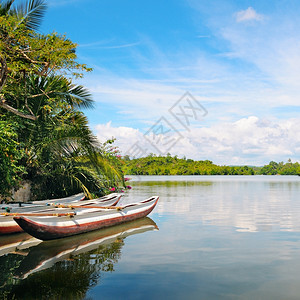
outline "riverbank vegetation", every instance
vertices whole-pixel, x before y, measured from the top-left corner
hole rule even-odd
[[[220,166],[213,163],[212,161],[206,160],[195,161],[191,159],[181,158],[169,154],[165,156],[157,156],[153,154],[148,156],[136,159],[130,159],[129,157],[125,157],[124,173],[132,175],[300,175],[300,164],[297,162],[293,164],[290,160],[286,163],[280,162],[281,163],[271,162],[263,167],[243,166]]]
[[[93,101],[89,92],[86,88],[76,83],[76,79],[82,77],[84,72],[90,72],[91,69],[77,61],[76,50],[77,45],[64,36],[57,33],[43,34],[37,32],[47,7],[43,0],[18,1],[19,6],[15,4],[13,0],[0,1],[0,199],[9,196],[13,188],[20,186],[25,182],[30,182],[33,198],[42,199],[60,197],[83,191],[88,195],[92,193],[101,195],[109,191],[113,187],[125,185],[121,168],[121,161],[117,150],[112,146],[113,140],[108,141],[104,144],[100,144],[89,128],[87,119],[82,110],[93,108]]]

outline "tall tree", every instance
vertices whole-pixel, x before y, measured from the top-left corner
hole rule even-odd
[[[82,77],[82,72],[92,70],[84,64],[78,64],[75,50],[77,45],[62,35],[56,33],[44,34],[36,33],[46,9],[45,1],[41,0],[22,1],[18,6],[13,0],[0,1],[0,121],[16,125],[15,141],[24,147],[18,156],[18,163],[25,171],[22,178],[32,181],[36,197],[64,196],[78,190],[84,190],[87,194],[91,191],[107,191],[111,187],[123,182],[123,176],[117,161],[113,155],[107,154],[98,142],[88,126],[88,120],[80,109],[93,107],[93,102],[90,94],[84,87],[73,83],[73,77]],[[15,181],[10,180],[11,184]]]
[[[77,57],[75,51],[77,45],[73,43],[64,36],[55,33],[44,35],[36,32],[44,15],[47,6],[43,0],[32,0],[23,2],[18,6],[14,6],[14,1],[9,1],[2,1],[0,5],[0,103],[0,107],[8,111],[21,117],[33,120],[37,120],[38,116],[31,110],[27,103],[27,99],[23,98],[24,106],[23,110],[16,108],[16,103],[8,100],[9,94],[9,86],[24,81],[26,76],[34,74],[42,77],[57,72],[65,75],[78,76],[82,76],[82,72],[92,70],[84,64],[79,64],[76,60]]]

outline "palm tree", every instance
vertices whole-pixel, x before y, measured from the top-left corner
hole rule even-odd
[[[0,93],[3,89],[7,82],[9,71],[7,59],[10,61],[15,59],[14,56],[16,56],[18,61],[20,61],[20,54],[23,60],[29,63],[33,63],[32,59],[24,52],[24,45],[20,45],[19,49],[16,50],[12,45],[17,45],[19,40],[12,36],[20,34],[30,35],[30,32],[37,30],[41,23],[47,7],[44,0],[29,0],[14,6],[14,0],[0,1],[0,13],[1,23],[4,23],[0,28],[0,37],[2,49],[4,49],[2,53],[0,51]],[[6,102],[6,97],[1,93],[0,100],[0,106],[10,112],[27,119],[35,120],[36,118],[34,115],[22,112]],[[8,20],[14,25],[12,29],[5,24],[3,20]],[[21,32],[17,31],[21,28]]]
[[[35,122],[28,140],[27,157],[27,164],[28,179],[32,180],[36,189],[35,194],[41,198],[60,197],[80,191],[84,191],[88,195],[92,192],[97,194],[102,191],[107,192],[110,186],[115,186],[119,183],[122,184],[123,178],[122,174],[113,160],[106,156],[102,155],[98,143],[89,128],[87,119],[81,112],[74,110],[62,111],[52,118],[42,119]]]
[[[46,77],[40,77],[36,75],[31,75],[27,79],[11,97],[18,99],[24,99],[20,94],[24,93],[24,86],[26,86],[28,96],[26,101],[29,108],[38,118],[36,122],[24,121],[19,134],[19,141],[25,145],[26,155],[23,162],[27,169],[26,179],[33,181],[35,192],[40,198],[51,197],[60,197],[83,189],[87,194],[91,192],[107,191],[109,187],[123,182],[123,176],[120,169],[111,157],[104,155],[96,138],[89,129],[87,117],[78,109],[92,107],[93,103],[89,92],[82,86],[73,84],[63,76],[53,75]],[[18,100],[18,106],[20,110],[25,106],[24,101]]]
[[[17,123],[18,142],[24,145],[25,154],[20,163],[27,169],[22,179],[28,179],[33,182],[33,188],[36,196],[41,198],[67,195],[78,190],[84,190],[87,194],[92,191],[106,190],[110,187],[123,182],[122,171],[113,157],[104,153],[88,126],[88,120],[79,109],[90,108],[94,105],[90,94],[83,86],[73,84],[66,76],[56,74],[68,70],[75,70],[88,71],[87,66],[76,63],[75,46],[70,40],[56,34],[48,35],[36,34],[46,9],[45,0],[32,0],[24,1],[17,5],[14,0],[0,1],[0,120]]]
[[[16,86],[20,85],[22,81],[26,82],[25,78],[33,74],[43,77],[51,76],[53,72],[67,73],[77,76],[81,76],[81,71],[92,71],[84,64],[80,64],[76,62],[76,45],[64,36],[53,33],[49,35],[38,34],[36,31],[39,27],[47,7],[44,0],[30,0],[21,2],[21,4],[15,5],[13,0],[0,1],[0,101],[0,107],[8,111],[21,117],[36,121],[37,117],[26,103],[23,110],[17,109],[15,103],[8,100],[8,91],[11,85]]]

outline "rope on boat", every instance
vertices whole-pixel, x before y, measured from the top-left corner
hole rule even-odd
[[[60,205],[56,205],[55,208],[68,208],[72,209],[79,208],[88,208],[103,209],[107,209],[122,210],[123,207],[119,206],[106,206],[108,207],[103,206],[99,206],[85,205],[86,206],[82,205],[83,206],[77,205],[70,205],[58,204]]]
[[[68,213],[0,213],[0,215],[7,216],[55,216],[59,217],[64,216],[74,217],[76,214],[76,212],[72,212]]]

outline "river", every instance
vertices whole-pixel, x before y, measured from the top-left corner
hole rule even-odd
[[[130,183],[132,189],[125,194],[121,203],[128,203],[141,200],[153,195],[161,196],[158,205],[148,218],[70,238],[47,242],[41,242],[29,239],[23,235],[18,235],[23,242],[6,253],[0,249],[0,264],[3,270],[0,281],[3,298],[28,299],[276,299],[300,299],[300,176],[132,176]],[[5,237],[1,237],[0,244],[5,245]]]

